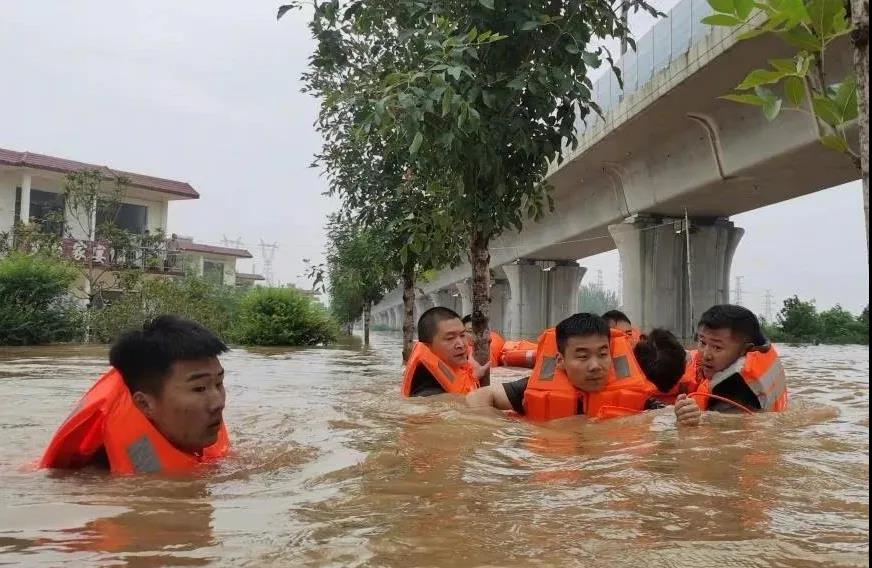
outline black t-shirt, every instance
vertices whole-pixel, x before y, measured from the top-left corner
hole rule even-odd
[[[446,392],[435,377],[430,373],[424,365],[419,365],[413,376],[410,397],[425,397],[443,394]]]
[[[503,385],[507,397],[514,411],[521,415],[525,414],[523,403],[524,395],[528,385],[529,377],[505,383]],[[666,407],[666,405],[659,401],[653,398],[649,398],[646,402],[644,410],[652,410]],[[584,414],[581,399],[576,410],[578,415]]]
[[[757,396],[748,385],[740,373],[735,373],[715,386],[712,390],[712,394],[732,400],[752,410],[761,410],[761,405]],[[738,412],[737,408],[721,401],[711,400],[708,406],[710,410],[725,412]]]

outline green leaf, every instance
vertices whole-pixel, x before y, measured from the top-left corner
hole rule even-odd
[[[814,53],[820,52],[822,47],[819,39],[804,27],[798,26],[786,32],[779,34],[788,44],[801,50],[805,50]]]
[[[482,99],[485,105],[489,108],[494,109],[496,102],[496,96],[490,91],[482,91]]]
[[[748,19],[752,12],[755,6],[755,0],[735,0],[735,13],[740,20],[744,21]]]
[[[825,38],[831,34],[833,30],[835,20],[837,16],[842,19],[846,19],[846,11],[842,0],[811,0],[808,5],[808,12],[811,22],[810,22],[818,37]]]
[[[736,9],[735,4],[733,0],[708,0],[708,3],[712,8],[715,12],[729,14],[736,14]]]
[[[788,19],[796,25],[800,23],[810,23],[810,19],[808,11],[805,4],[805,0],[779,0],[779,11],[788,17]]]
[[[451,111],[454,93],[452,89],[446,89],[442,97],[442,116],[444,117]]]
[[[410,154],[413,156],[417,155],[417,154],[421,147],[424,141],[424,137],[422,133],[418,132],[415,136],[413,141],[409,149]]]
[[[763,106],[766,104],[766,100],[756,95],[750,94],[732,94],[718,97],[722,99],[743,104],[747,104],[757,106]]]
[[[773,59],[769,60],[770,65],[775,69],[782,72],[787,73],[795,73],[797,69],[796,61],[793,59],[789,59],[786,58],[782,59]]]
[[[574,41],[569,43],[565,44],[564,49],[569,53],[575,55],[579,54],[580,52],[579,48],[577,46]]]
[[[702,23],[706,25],[714,26],[733,27],[742,23],[742,20],[738,19],[737,17],[725,14],[715,14],[703,18]]]
[[[800,106],[805,100],[806,93],[804,81],[800,78],[795,76],[786,78],[784,86],[785,94],[788,101],[792,106]]]
[[[599,53],[595,52],[584,51],[582,58],[585,64],[586,65],[594,69],[598,68],[601,65],[602,61]]]
[[[847,153],[849,151],[849,147],[847,143],[841,136],[835,135],[828,135],[821,137],[820,142],[825,146],[829,148],[843,153]]]
[[[492,10],[494,10],[494,0],[479,0],[479,3],[486,8]]]
[[[531,20],[525,22],[520,26],[520,30],[525,31],[529,31],[537,29],[541,26],[540,22]]]
[[[764,105],[763,110],[764,115],[769,121],[773,121],[777,118],[780,113],[782,109],[783,102],[781,98],[768,99]]]
[[[859,115],[859,108],[857,84],[855,77],[851,75],[839,85],[835,95],[834,102],[838,110],[843,123],[846,123],[855,120]]]
[[[737,90],[748,90],[762,85],[778,83],[786,74],[780,71],[773,71],[761,69],[757,69],[748,74],[746,78],[737,86]]]
[[[818,118],[833,127],[837,127],[841,125],[843,121],[839,109],[833,100],[825,96],[817,95],[813,97],[813,109]]]

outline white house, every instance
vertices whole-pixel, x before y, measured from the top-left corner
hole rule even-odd
[[[165,243],[144,245],[151,239],[140,240],[140,250],[135,255],[115,256],[107,244],[88,235],[84,227],[99,225],[99,213],[93,211],[90,225],[77,219],[64,202],[64,185],[67,174],[84,170],[95,170],[104,173],[106,193],[111,192],[114,186],[113,180],[123,176],[128,182],[114,220],[118,227],[136,235],[153,236],[166,231],[168,224],[168,206],[171,201],[199,199],[198,193],[189,183],[117,170],[104,166],[90,164],[29,152],[21,152],[0,148],[0,233],[12,234],[16,223],[28,224],[40,220],[39,231],[53,233],[61,238],[60,254],[75,260],[92,259],[102,267],[112,269],[121,264],[137,263],[150,272],[170,276],[181,276],[188,270],[230,286],[237,285],[236,259],[253,257],[248,251],[195,243],[189,238],[174,238]],[[263,278],[257,275],[241,274],[238,285],[248,285]],[[64,225],[42,220],[64,218]]]

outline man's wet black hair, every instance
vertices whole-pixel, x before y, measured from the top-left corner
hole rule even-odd
[[[165,315],[156,318],[139,329],[126,332],[113,344],[109,354],[109,363],[120,372],[130,392],[134,393],[139,391],[159,396],[173,364],[178,361],[192,361],[215,357],[227,351],[228,347],[213,333],[197,322],[177,316]]]
[[[608,322],[610,320],[616,322],[625,322],[628,324],[632,325],[632,323],[628,316],[621,311],[617,310],[610,310],[600,316]]]
[[[434,307],[424,312],[419,319],[417,328],[419,341],[428,344],[432,343],[437,331],[440,322],[455,319],[461,320],[460,316],[454,311],[448,308],[442,307]]]
[[[726,329],[756,346],[764,346],[769,342],[763,333],[758,319],[754,313],[744,307],[736,305],[725,304],[713,306],[702,315],[697,328],[704,327],[715,330]]]
[[[648,379],[663,393],[669,392],[676,385],[683,375],[686,367],[687,353],[685,349],[675,336],[667,330],[658,328],[653,330],[642,339],[634,348],[634,353],[639,364]]]
[[[569,339],[575,337],[599,336],[609,338],[610,336],[610,331],[608,326],[604,319],[594,314],[586,313],[578,313],[560,322],[556,327],[556,339],[558,351],[565,356],[565,350]]]
[[[465,325],[472,322],[472,318],[473,319],[471,314],[468,314],[462,318],[462,323]]]

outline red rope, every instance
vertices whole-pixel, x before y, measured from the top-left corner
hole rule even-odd
[[[745,413],[750,414],[754,414],[754,412],[746,407],[732,400],[718,395],[707,393],[702,393],[698,392],[689,394],[688,396],[700,396],[716,400],[727,403],[737,408]]]

